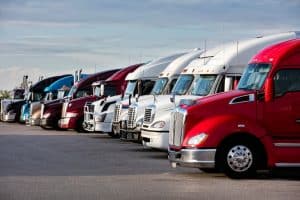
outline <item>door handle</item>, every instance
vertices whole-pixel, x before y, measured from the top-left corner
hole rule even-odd
[[[300,119],[296,119],[296,123],[300,123]]]

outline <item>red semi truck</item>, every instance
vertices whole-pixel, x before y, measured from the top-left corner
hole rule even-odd
[[[137,68],[143,64],[137,64],[125,68],[121,70],[115,71],[115,73],[104,81],[103,82],[104,84],[99,83],[95,85],[99,86],[104,85],[104,88],[103,94],[100,94],[100,88],[99,88],[90,94],[79,98],[74,98],[68,101],[65,101],[63,105],[62,110],[61,120],[59,120],[59,127],[62,129],[75,129],[80,132],[84,131],[84,108],[86,103],[95,101],[108,96],[112,96],[121,94],[126,88],[127,81],[125,79],[128,74],[132,72]],[[89,81],[90,88],[92,83],[88,78],[79,83],[74,87],[79,87]],[[93,80],[94,83],[97,80]]]
[[[169,143],[169,159],[173,167],[177,165],[181,166],[198,168],[206,170],[213,168],[221,170],[230,177],[239,178],[253,176],[257,169],[279,167],[300,167],[300,39],[294,39],[274,45],[263,50],[252,58],[240,81],[237,90],[219,94],[197,100],[187,105],[180,105],[172,115]]]

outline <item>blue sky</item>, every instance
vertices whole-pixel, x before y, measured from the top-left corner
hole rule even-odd
[[[198,47],[203,48],[205,40],[209,48],[224,42],[252,37],[263,34],[267,34],[293,30],[300,30],[300,0],[254,0],[250,1],[234,0],[129,0],[43,0],[0,0],[0,89],[12,89],[21,79],[23,74],[28,74],[32,80],[36,81],[39,75],[47,76],[64,73],[71,73],[76,69],[81,67],[86,72],[90,73],[104,69],[122,67],[156,58],[162,56]]]

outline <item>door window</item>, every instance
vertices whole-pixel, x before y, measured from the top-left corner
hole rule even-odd
[[[288,92],[291,92],[300,91],[300,70],[294,69],[288,69],[284,70],[281,70],[276,73],[274,77],[274,84],[275,96],[281,96]]]

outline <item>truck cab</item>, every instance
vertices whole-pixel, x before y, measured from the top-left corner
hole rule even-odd
[[[7,99],[2,99],[1,102],[1,107],[0,120],[3,121],[10,121],[10,119],[15,119],[15,114],[11,115],[9,115],[7,109],[10,106],[8,105],[21,101],[25,100],[24,99],[24,97],[25,89],[21,88],[16,88],[12,90],[10,94],[11,98]]]
[[[112,115],[112,108],[108,108],[115,105],[116,100],[121,98],[121,94],[124,94],[127,86],[127,82],[126,77],[127,75],[135,70],[144,64],[136,64],[125,68],[116,73],[105,81],[95,83],[95,92],[104,97],[96,101],[92,102],[87,102],[84,109],[84,129],[89,132],[99,131],[106,132],[111,132],[111,129],[109,130],[102,129],[108,126],[106,124],[107,119],[112,119],[111,115]],[[132,95],[133,95],[132,91],[126,91]],[[111,112],[107,112],[109,109]]]
[[[93,94],[93,88],[92,84],[97,81],[104,81],[115,73],[119,71],[119,69],[113,69],[115,70],[110,70],[102,72],[97,73],[90,76],[89,77],[78,82],[73,85],[67,97],[64,101],[62,108],[61,114],[61,118],[58,122],[59,128],[64,129],[75,129],[80,132],[85,130],[83,129],[84,113],[84,106],[86,102],[92,102],[102,97]]]
[[[145,100],[153,98],[150,94],[157,80],[159,75],[166,67],[169,64],[174,60],[184,54],[182,53],[178,53],[172,55],[154,60],[147,64],[139,68],[132,73],[128,75],[126,79],[129,81],[128,86],[129,84],[128,90],[133,90],[131,89],[136,88],[135,94],[134,98],[132,95],[128,95],[128,98],[124,99],[121,101],[116,103],[115,107],[113,120],[112,127],[112,136],[117,137],[121,136],[122,131],[123,138],[127,138],[127,119],[131,120],[130,117],[135,117],[136,113],[132,113],[133,108],[137,106],[140,102],[144,102]],[[165,84],[160,92],[164,92],[164,89],[169,86]]]
[[[143,122],[144,116],[144,110],[146,106],[150,105],[154,101],[160,101],[160,96],[166,96],[170,94],[177,80],[180,73],[183,69],[185,67],[189,64],[189,62],[198,57],[199,57],[202,52],[203,54],[203,50],[195,49],[194,50],[182,55],[178,57],[168,64],[166,68],[160,73],[158,78],[150,94],[150,98],[144,98],[130,105],[128,109],[128,119],[126,123],[127,126],[122,130],[121,139],[126,140],[141,140],[141,126]]]
[[[277,167],[300,167],[300,119],[300,50],[300,39],[293,39],[273,45],[262,50],[251,59],[242,77],[236,90],[211,96],[196,100],[193,104],[177,107],[172,116],[169,139],[169,159],[173,166],[193,167],[202,169],[213,168],[219,169],[229,176],[235,178],[241,178],[253,176],[257,169],[261,169]]]
[[[165,97],[162,99],[158,99],[156,103],[145,108],[145,118],[142,130],[143,144],[148,147],[166,150],[168,149],[168,143],[171,113],[174,108],[180,104],[191,104],[196,99],[217,93],[231,90],[235,88],[245,67],[252,56],[265,46],[291,38],[295,37],[295,33],[293,32],[264,36],[246,40],[224,44],[203,53],[199,58],[194,60],[182,73],[174,88],[173,95],[174,95],[173,99],[174,103],[172,103]]]
[[[40,125],[41,113],[41,111],[42,105],[48,102],[53,101],[57,99],[63,99],[68,93],[74,82],[74,75],[70,75],[59,79],[44,89],[45,97],[40,101],[35,102],[31,103],[30,108],[30,112],[29,117],[28,124],[33,126],[36,125]],[[81,78],[85,78],[89,75],[85,74],[81,74]]]

